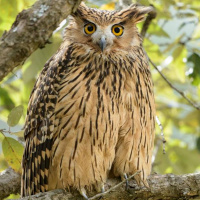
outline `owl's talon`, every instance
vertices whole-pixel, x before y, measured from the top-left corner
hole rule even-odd
[[[104,193],[105,191],[104,183],[101,188],[101,192]]]
[[[98,182],[95,186],[96,191],[99,193],[101,193],[99,192],[103,193],[105,192],[104,183],[102,182]]]
[[[80,193],[86,200],[90,200],[89,199],[86,194],[86,192],[84,188],[83,187],[80,191]]]
[[[101,188],[101,193],[104,193],[105,192],[104,183]],[[97,199],[100,200],[104,197],[102,196],[101,196]]]
[[[126,181],[126,185],[125,189],[128,190],[129,185],[128,178],[127,174],[125,172],[124,177]]]

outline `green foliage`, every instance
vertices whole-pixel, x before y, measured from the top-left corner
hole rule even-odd
[[[145,49],[151,59],[172,84],[194,102],[199,103],[200,95],[200,24],[199,20],[200,14],[200,7],[199,0],[184,0],[180,1],[174,0],[139,0],[140,3],[146,5],[153,4],[157,12],[157,16],[150,25],[144,42]],[[162,155],[162,144],[159,135],[160,131],[157,125],[157,135],[155,145],[159,150],[154,165],[154,171],[161,173],[175,173],[179,174],[200,171],[200,164],[198,158],[200,154],[200,111],[191,106],[183,97],[171,88],[153,67],[151,69],[155,87],[155,96],[156,100],[157,114],[163,126],[165,136],[167,141],[166,146],[166,155]],[[56,52],[62,40],[61,35],[63,29],[61,29],[52,35],[51,41],[52,45],[48,45],[43,49],[39,49],[19,68],[5,78],[0,87],[0,124],[7,121],[7,115],[11,116],[8,121],[9,127],[14,126],[10,132],[17,132],[17,136],[21,137],[23,133],[21,129],[24,123],[26,110],[30,94],[39,73],[43,67],[45,62]],[[0,171],[7,167],[6,163],[18,170],[23,148],[20,143],[9,137],[15,137],[13,134],[5,137],[0,134],[0,145],[3,145],[3,155],[0,147]],[[36,0],[0,0],[1,13],[0,18],[0,36],[6,30],[8,30],[14,21],[17,14],[23,9],[27,8]],[[98,1],[91,0],[86,2],[91,6],[106,9],[114,9],[115,5],[118,1],[110,1],[106,0]],[[20,106],[11,111],[16,105]],[[137,26],[141,29],[142,23]],[[15,126],[17,123],[20,127]],[[6,130],[10,129],[5,126]]]
[[[188,62],[189,62],[188,64],[192,63],[194,65],[189,69],[193,69],[190,75],[188,76],[192,78],[193,78],[192,84],[193,82],[193,84],[198,86],[200,83],[200,56],[198,54],[194,53],[188,58]]]
[[[200,137],[198,137],[197,140],[197,148],[200,153]]]
[[[18,106],[12,109],[8,116],[7,124],[11,127],[13,127],[17,125],[23,113],[23,106],[21,105]]]
[[[21,161],[23,153],[23,145],[19,143],[19,142],[14,139],[10,137],[5,137],[2,143],[2,147],[4,156],[6,161],[8,162],[9,166],[11,166],[15,171],[20,172],[21,166]]]
[[[20,172],[21,166],[21,161],[23,153],[23,149],[24,149],[23,145],[21,144],[15,139],[6,136],[6,132],[7,134],[11,133],[10,128],[15,126],[18,124],[21,117],[23,113],[23,106],[21,105],[18,106],[12,109],[8,116],[7,121],[7,125],[9,126],[9,130],[7,131],[3,129],[0,130],[0,133],[1,131],[3,137],[1,141],[2,145],[2,148],[5,161],[7,162],[9,166],[13,168],[15,171]],[[18,135],[16,136],[21,136],[21,132],[23,132],[24,131],[20,131],[14,134]],[[1,158],[0,156],[0,160],[1,162]]]
[[[0,88],[0,98],[1,96],[0,103],[1,105],[5,105],[5,108],[9,110],[13,107],[14,107],[14,103],[12,99],[11,99],[9,94],[8,91],[2,88]]]
[[[33,4],[36,0],[10,0],[8,1],[4,0],[0,0],[0,8],[1,12],[0,19],[0,34],[1,36],[4,31],[9,29],[14,21],[16,17],[16,15],[24,9],[27,8]]]

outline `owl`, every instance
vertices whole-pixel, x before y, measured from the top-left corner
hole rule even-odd
[[[72,15],[66,30],[64,40],[60,48],[55,54],[45,65],[37,81],[31,94],[28,106],[24,135],[26,143],[22,163],[22,178],[21,191],[22,197],[59,188],[76,189],[87,199],[87,190],[101,191],[110,173],[117,177],[126,178],[139,170],[142,172],[135,177],[138,184],[148,185],[146,180],[151,170],[151,160],[154,143],[155,109],[152,79],[147,56],[142,45],[142,39],[135,25],[145,19],[145,15],[153,9],[135,4],[127,8],[119,11],[106,11],[90,8],[82,3]]]

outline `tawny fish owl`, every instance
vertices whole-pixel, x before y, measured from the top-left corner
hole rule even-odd
[[[54,56],[46,63],[35,85],[30,97],[27,114],[24,134],[26,143],[22,164],[23,169],[21,190],[22,196],[26,196],[58,188],[73,188],[79,190],[85,198],[87,190],[101,189],[106,181],[110,172],[116,176],[126,177],[141,169],[140,174],[135,177],[138,183],[147,184],[146,179],[151,170],[151,160],[154,143],[155,109],[152,79],[147,57],[143,49],[141,37],[135,25],[144,19],[146,13],[150,12],[153,8],[134,5],[119,11],[105,11],[89,8],[85,4],[81,4],[78,9],[72,16],[69,24],[66,29],[65,38],[61,46]]]

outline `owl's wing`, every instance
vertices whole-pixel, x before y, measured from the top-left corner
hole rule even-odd
[[[59,81],[62,76],[61,70],[63,57],[67,58],[67,49],[63,49],[61,48],[45,65],[43,70],[37,80],[33,90],[31,94],[28,107],[27,112],[24,135],[26,143],[23,157],[22,162],[22,171],[21,194],[23,196],[27,196],[39,192],[43,192],[48,190],[48,171],[50,163],[50,155],[53,142],[53,137],[56,131],[54,110],[57,102],[58,95],[57,88],[59,84]]]

